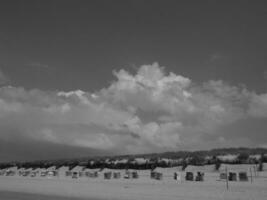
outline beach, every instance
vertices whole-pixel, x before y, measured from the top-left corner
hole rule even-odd
[[[203,182],[195,182],[187,181],[177,182],[170,178],[159,181],[157,180],[152,180],[147,177],[141,177],[135,180],[127,179],[110,180],[81,178],[77,179],[55,178],[40,178],[20,177],[16,176],[12,177],[0,177],[0,200],[22,200],[26,199],[51,200],[71,199],[78,200],[86,199],[95,200],[161,200],[163,199],[170,200],[219,200],[223,199],[234,200],[240,199],[245,200],[251,200],[253,199],[262,200],[266,199],[267,193],[267,179],[263,178],[254,179],[252,183],[250,181],[246,182],[229,182],[229,190],[226,189],[226,185],[224,181],[219,181],[214,178],[215,174],[211,174],[209,178]]]
[[[0,199],[3,200],[85,200],[81,198],[68,197],[58,196],[47,195],[35,194],[27,193],[17,192],[13,192],[1,191],[0,194]],[[88,200],[90,200],[91,199],[85,198]],[[97,199],[93,199],[91,200],[96,200]]]

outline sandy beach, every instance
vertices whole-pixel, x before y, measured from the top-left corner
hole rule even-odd
[[[169,200],[219,200],[224,199],[235,200],[239,199],[246,200],[251,200],[253,199],[262,200],[266,199],[267,193],[267,179],[263,178],[256,179],[252,182],[231,182],[229,190],[227,191],[225,186],[225,182],[214,180],[215,174],[210,174],[210,178],[203,182],[190,182],[184,181],[178,183],[170,179],[165,179],[161,181],[156,180],[152,180],[147,177],[142,177],[136,180],[122,179],[115,180],[93,179],[85,179],[48,178],[12,177],[0,177],[0,200],[16,200],[37,199],[41,200],[82,199],[88,199],[92,200],[101,199],[105,200],[109,199],[116,200],[160,200],[164,199]]]
[[[49,195],[33,194],[29,193],[13,192],[1,191],[0,194],[0,199],[3,200],[84,200],[84,198],[76,198],[72,197],[56,196]],[[97,199],[93,199],[91,200],[95,200]],[[89,200],[88,198],[85,199]]]

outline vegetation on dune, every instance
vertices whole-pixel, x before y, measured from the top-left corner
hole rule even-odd
[[[124,169],[152,169],[156,167],[169,167],[180,166],[184,169],[189,165],[196,165],[215,164],[215,168],[217,171],[222,163],[239,164],[259,164],[259,170],[262,170],[263,164],[265,162],[267,162],[267,149],[263,148],[224,148],[222,149],[214,149],[207,151],[189,151],[169,152],[159,153],[157,154],[129,155],[111,156],[82,158],[76,159],[47,160],[40,161],[24,162],[18,162],[0,163],[0,169],[7,168],[7,167],[16,166],[20,168],[47,168],[51,166],[55,166],[58,168],[62,166],[67,166],[71,169],[78,165],[87,167],[88,168],[101,168]],[[139,162],[135,159],[143,159],[143,162]],[[233,156],[227,159],[227,154]],[[224,156],[226,159],[223,159]]]

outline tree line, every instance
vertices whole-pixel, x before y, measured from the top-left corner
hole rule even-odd
[[[158,154],[129,155],[125,155],[109,157],[96,157],[73,159],[49,160],[36,161],[26,162],[14,162],[0,163],[0,169],[16,166],[19,168],[48,168],[55,165],[58,169],[62,166],[68,166],[70,170],[78,165],[93,169],[95,168],[126,169],[153,169],[157,167],[171,167],[180,166],[184,169],[189,165],[198,165],[215,164],[215,168],[218,169],[222,163],[235,164],[258,164],[260,170],[262,171],[263,163],[267,163],[267,149],[261,148],[226,148],[222,149],[213,149],[209,151],[192,151],[166,152]],[[219,157],[222,155],[238,155],[236,159],[227,161],[228,160],[221,160]],[[143,158],[146,162],[139,163],[135,162],[135,158]],[[259,159],[249,156],[251,155],[260,155]],[[123,163],[121,162],[115,162],[123,159],[127,161]]]

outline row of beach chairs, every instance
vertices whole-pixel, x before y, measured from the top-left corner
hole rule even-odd
[[[28,170],[16,172],[11,170],[8,170],[4,171],[0,171],[0,175],[3,176],[13,176],[17,174],[20,176],[27,177],[34,177],[38,176],[43,177],[55,177],[59,176],[58,171],[32,171]],[[227,173],[220,173],[220,180],[239,181],[248,181],[248,177],[247,172],[231,172],[231,171],[226,174]],[[74,172],[70,171],[66,171],[65,173],[65,177],[78,178],[83,177],[92,178],[96,178],[98,177],[100,172],[98,171],[80,171]],[[184,179],[187,181],[204,181],[204,175],[206,175],[202,172],[198,171],[199,172],[186,172]],[[122,176],[121,177],[121,172],[107,171],[103,172],[104,178],[105,179],[120,179]],[[136,171],[129,171],[127,170],[123,175],[123,178],[128,179],[138,179],[139,177],[138,172]],[[163,178],[163,172],[151,171],[150,176],[151,179],[160,180],[164,179]],[[182,177],[180,172],[174,172],[173,175],[173,179],[179,181],[181,181]]]

